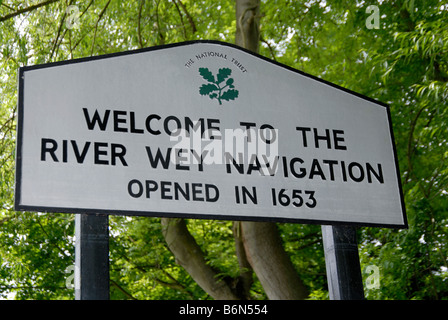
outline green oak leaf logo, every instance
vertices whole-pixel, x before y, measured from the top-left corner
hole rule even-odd
[[[234,89],[234,79],[229,77],[233,71],[229,68],[223,68],[219,69],[216,78],[208,68],[199,68],[199,73],[208,83],[202,85],[199,89],[199,93],[204,96],[208,95],[210,99],[217,99],[221,106],[223,100],[227,101],[234,100],[238,97],[239,91]]]

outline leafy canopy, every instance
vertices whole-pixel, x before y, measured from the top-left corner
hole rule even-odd
[[[448,293],[448,186],[448,129],[448,32],[448,4],[441,0],[416,1],[410,0],[378,1],[320,1],[262,0],[260,11],[261,44],[260,54],[386,103],[390,105],[409,223],[408,230],[359,228],[359,249],[363,269],[371,265],[377,266],[380,273],[378,288],[365,288],[368,299],[448,299]],[[67,283],[74,260],[74,226],[73,215],[13,212],[13,202],[17,81],[17,69],[21,66],[65,60],[188,40],[207,39],[233,42],[236,27],[234,1],[227,0],[83,1],[24,1],[0,0],[0,243],[0,296],[21,299],[73,299],[74,291]],[[207,295],[177,263],[164,242],[159,218],[110,216],[111,298],[116,299],[209,299]],[[311,300],[328,298],[320,226],[280,224],[281,235],[286,249],[309,290]],[[189,220],[188,227],[205,254],[208,263],[218,270],[223,279],[234,279],[239,272],[230,222]],[[220,69],[215,76],[210,70],[198,70],[206,83],[199,88],[199,93],[219,102],[237,99],[238,92],[228,70]],[[365,20],[373,13],[365,13],[368,5],[377,5],[379,10],[379,29],[367,29]],[[251,287],[251,296],[255,299],[266,298],[260,283],[256,280]],[[68,3],[76,6],[78,10],[68,9]]]

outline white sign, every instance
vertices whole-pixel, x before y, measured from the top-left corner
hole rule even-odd
[[[16,210],[26,210],[81,213],[94,212],[158,216],[246,220],[310,222],[319,224],[340,223],[394,227],[407,227],[388,106],[372,100],[228,44],[206,41],[177,44],[97,57],[20,68],[16,193]]]

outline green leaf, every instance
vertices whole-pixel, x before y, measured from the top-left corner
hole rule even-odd
[[[231,69],[227,68],[222,68],[220,69],[219,69],[217,77],[217,84],[221,83],[222,82],[227,78],[229,77],[232,72]]]
[[[213,84],[203,84],[200,88],[199,93],[202,95],[207,95],[214,91],[218,91],[219,90],[217,86]]]
[[[234,82],[234,80],[235,79],[231,78],[227,80],[226,83],[228,85],[232,87]]]
[[[202,77],[209,82],[214,83],[215,83],[215,79],[213,75],[208,68],[199,68],[199,72]]]
[[[234,89],[231,89],[225,92],[221,95],[220,99],[225,100],[227,101],[236,99],[238,97],[239,91]]]

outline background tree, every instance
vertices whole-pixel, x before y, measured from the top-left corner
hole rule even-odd
[[[381,271],[379,288],[366,287],[366,297],[373,299],[446,299],[448,295],[447,235],[448,221],[448,133],[447,129],[448,62],[448,3],[441,0],[418,2],[412,0],[374,1],[302,1],[280,0],[258,1],[204,0],[146,0],[130,1],[100,0],[76,1],[72,0],[26,1],[0,0],[0,294],[5,297],[44,299],[74,298],[70,267],[74,262],[73,215],[13,212],[13,203],[17,67],[84,57],[188,40],[211,39],[237,43],[270,58],[386,103],[390,104],[409,222],[409,230],[359,228],[360,255],[363,268],[374,264]],[[175,228],[191,240],[198,264],[207,276],[206,284],[217,284],[231,298],[262,299],[280,297],[279,289],[270,290],[257,267],[262,265],[250,256],[248,230],[249,223],[201,220],[163,220],[158,218],[110,216],[111,295],[112,299],[206,299],[223,297],[204,285],[194,272],[198,267],[188,268],[169,240],[169,228]],[[288,257],[283,267],[290,261],[311,299],[327,299],[325,269],[319,225],[278,224],[268,226]],[[371,4],[379,8],[379,29],[367,29],[365,20],[372,15],[365,11]],[[250,35],[242,41],[237,29],[247,31]],[[259,29],[259,41],[246,41],[255,39]],[[255,234],[263,228],[254,226]]]

